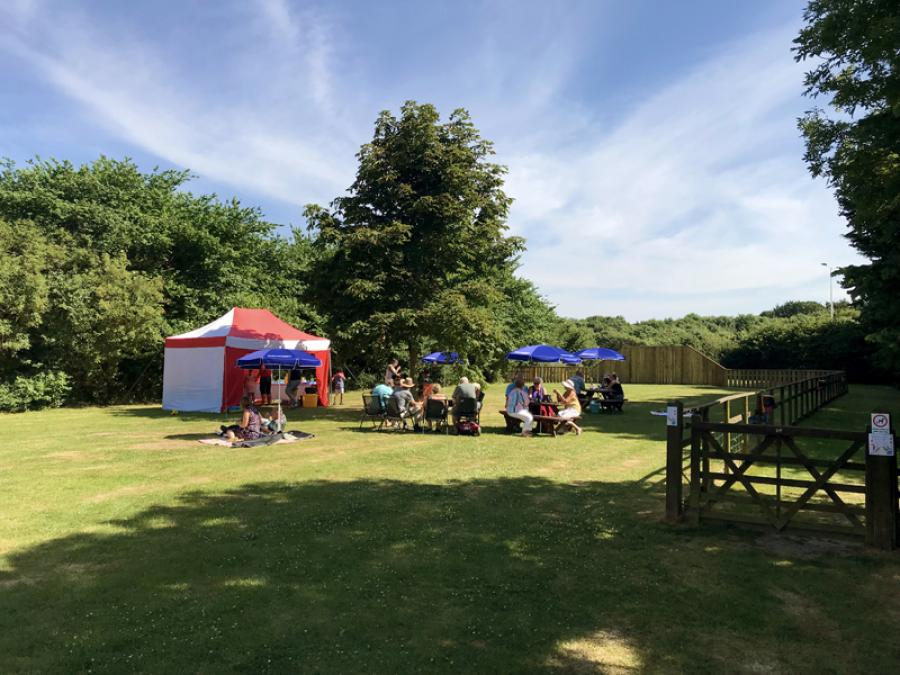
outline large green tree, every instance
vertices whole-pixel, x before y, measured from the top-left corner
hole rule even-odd
[[[20,168],[6,161],[0,171],[0,359],[0,387],[18,380],[16,391],[26,391],[23,379],[34,373],[64,371],[75,399],[103,401],[130,393],[148,397],[159,396],[164,336],[209,321],[233,306],[262,306],[313,332],[323,328],[317,314],[303,298],[312,245],[300,231],[286,238],[255,209],[245,207],[235,200],[221,201],[213,195],[197,196],[186,191],[189,173],[181,171],[141,172],[133,162],[101,158],[83,167],[56,161],[33,161]]]
[[[797,60],[812,60],[813,66],[806,76],[807,95],[825,97],[832,110],[812,109],[799,123],[806,142],[806,159],[813,175],[826,177],[834,187],[841,212],[847,221],[849,241],[871,262],[842,269],[847,288],[862,309],[862,320],[885,368],[900,374],[900,3],[896,0],[811,0],[804,13],[806,24],[795,41]]]
[[[325,253],[315,290],[320,306],[331,316],[331,330],[346,353],[364,355],[371,368],[382,357],[403,351],[413,369],[424,349],[452,349],[463,353],[479,366],[494,363],[511,344],[510,328],[518,322],[508,301],[521,292],[538,301],[535,310],[547,309],[532,287],[523,288],[513,277],[517,256],[523,249],[523,240],[507,235],[506,219],[511,201],[503,191],[504,167],[489,160],[494,153],[491,143],[481,137],[465,110],[456,110],[443,122],[434,106],[410,101],[403,105],[399,117],[385,110],[377,119],[373,139],[359,150],[357,176],[346,196],[336,198],[329,209],[310,204],[304,212]]]

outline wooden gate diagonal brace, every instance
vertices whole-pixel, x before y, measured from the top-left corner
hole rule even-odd
[[[857,440],[816,479],[813,485],[808,488],[787,511],[778,525],[777,529],[782,530],[793,517],[826,482],[835,473],[863,446],[863,440]]]
[[[729,453],[725,453],[722,448],[715,439],[709,438],[714,446],[722,453],[725,462],[733,472],[733,477],[717,491],[716,496],[723,494],[733,485],[735,481],[739,481],[763,512],[765,516],[773,526],[777,527],[778,520],[769,505],[767,500],[755,489],[750,481],[746,478],[745,473],[752,463],[753,459],[745,460],[739,468],[731,458]],[[754,449],[754,456],[762,453],[775,438],[771,436]]]
[[[825,482],[821,488],[827,493],[834,503],[840,507],[843,514],[857,528],[864,529],[864,526],[857,516],[850,511],[848,506],[832,486]],[[795,443],[793,439],[789,437],[784,437],[784,442],[802,463],[816,481],[821,481],[821,476],[816,467],[808,463],[808,457],[802,453]]]

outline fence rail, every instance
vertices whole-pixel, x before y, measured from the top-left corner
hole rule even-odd
[[[689,384],[725,386],[728,371],[714,360],[689,346],[655,346],[629,345],[619,349],[626,361],[610,361],[590,362],[577,366],[566,366],[558,364],[544,364],[510,365],[508,375],[520,372],[528,379],[539,376],[548,381],[562,381],[581,369],[589,380],[599,382],[606,373],[615,372],[623,382],[639,384]]]
[[[801,369],[784,370],[772,369],[728,369],[726,377],[726,386],[736,388],[765,389],[779,385],[826,377],[839,373],[841,371],[827,370]]]

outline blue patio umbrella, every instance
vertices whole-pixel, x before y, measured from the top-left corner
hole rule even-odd
[[[507,359],[513,361],[551,363],[556,363],[561,361],[564,356],[576,358],[564,349],[549,345],[528,345],[530,346],[521,347],[507,354]]]
[[[238,359],[236,363],[239,368],[246,369],[257,369],[264,365],[268,367],[283,370],[298,368],[316,368],[322,365],[319,359],[307,351],[279,348],[267,348],[250,353]]]
[[[564,352],[560,357],[560,361],[568,365],[576,365],[581,364],[582,360],[577,354],[573,354],[569,352]]]
[[[313,369],[322,365],[319,359],[307,351],[281,348],[267,348],[250,353],[238,359],[235,364],[240,368],[251,370],[258,369],[264,365],[278,371],[278,380],[280,385],[281,371],[298,368],[305,369]],[[282,415],[281,410],[281,392],[279,391],[277,396],[278,406],[278,431],[283,431],[281,424]]]
[[[422,363],[445,365],[451,365],[461,361],[457,352],[433,352],[421,358]]]
[[[580,350],[576,355],[577,357],[583,360],[607,360],[622,361],[626,360],[622,354],[612,349],[599,347]]]

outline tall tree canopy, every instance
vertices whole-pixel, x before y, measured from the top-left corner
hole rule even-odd
[[[813,175],[827,177],[834,187],[840,209],[849,226],[848,239],[871,262],[842,269],[846,285],[860,306],[869,337],[877,346],[882,366],[900,374],[900,3],[896,0],[811,0],[804,14],[806,24],[795,41],[797,60],[813,59],[814,67],[806,75],[807,95],[826,97],[833,110],[830,116],[824,109],[811,110],[799,123],[806,142],[806,159]]]
[[[406,349],[412,368],[424,349],[453,349],[484,365],[495,361],[510,344],[509,330],[515,328],[514,305],[506,301],[523,292],[547,308],[531,286],[523,289],[513,277],[517,256],[524,248],[522,239],[507,236],[506,218],[511,201],[503,191],[505,168],[488,160],[494,153],[491,143],[481,137],[465,110],[456,110],[443,122],[434,106],[410,101],[402,107],[399,117],[385,110],[377,119],[373,139],[359,150],[357,176],[346,196],[336,198],[329,209],[310,204],[304,214],[326,252],[315,292],[321,307],[330,313],[332,333],[349,353],[370,355],[372,362],[397,349]]]

